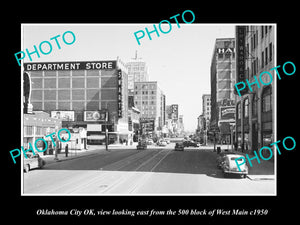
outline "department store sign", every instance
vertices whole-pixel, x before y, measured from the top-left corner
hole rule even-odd
[[[24,63],[24,70],[27,71],[41,71],[46,70],[44,71],[67,70],[104,70],[115,69],[116,67],[116,60],[111,60],[113,61],[87,61],[81,62],[83,61],[77,62],[57,62],[37,63]]]

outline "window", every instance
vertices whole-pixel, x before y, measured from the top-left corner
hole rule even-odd
[[[252,103],[252,113],[253,117],[256,117],[257,115],[258,110],[257,105],[258,100],[257,95],[258,94],[254,94],[253,96]]]
[[[44,88],[56,88],[56,78],[45,78],[44,83]]]
[[[272,61],[272,43],[270,43],[269,46],[269,61]]]
[[[266,87],[263,91],[262,98],[262,111],[264,112],[268,112],[272,110],[272,90],[270,86]]]
[[[261,57],[261,68],[265,67],[264,66],[264,52],[262,50]]]
[[[265,65],[269,64],[268,63],[268,47],[266,47],[265,50]]]
[[[262,40],[264,36],[264,30],[263,32],[264,28],[265,27],[261,26],[261,36]]]
[[[247,97],[244,101],[244,118],[250,117],[249,116],[249,100]]]
[[[237,113],[237,118],[240,119],[241,119],[241,103],[238,103],[237,108],[238,108]]]
[[[33,126],[24,126],[24,134],[25,136],[29,136],[33,135]]]

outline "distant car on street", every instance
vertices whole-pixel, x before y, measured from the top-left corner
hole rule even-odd
[[[178,151],[184,151],[184,144],[181,142],[177,143],[175,145],[175,150]]]
[[[147,149],[147,142],[144,140],[140,140],[138,143],[137,148],[138,150],[142,150]]]
[[[238,168],[235,159],[237,159],[241,157],[245,157],[243,155],[235,154],[227,154],[225,157],[224,162],[222,166],[222,170],[223,170],[224,177],[227,177],[228,174],[239,174],[243,177],[246,178],[246,177],[248,173],[248,167],[246,164],[240,165],[240,171]],[[237,161],[241,160],[243,159],[240,159]]]
[[[184,147],[199,147],[200,145],[200,144],[190,140],[185,141],[183,143]]]
[[[149,139],[146,141],[147,145],[153,145],[154,143],[155,142],[151,139]]]
[[[158,141],[157,144],[159,146],[167,146],[167,142],[164,140],[162,139]]]
[[[24,155],[24,159],[23,168],[24,172],[29,172],[29,170],[36,168],[41,168],[47,163],[36,153],[34,156],[33,153],[28,152],[26,153],[27,159]]]

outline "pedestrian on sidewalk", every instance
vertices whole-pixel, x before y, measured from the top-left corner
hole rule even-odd
[[[65,149],[65,156],[68,157],[68,144],[66,144]]]

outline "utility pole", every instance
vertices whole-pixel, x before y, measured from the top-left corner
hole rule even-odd
[[[107,127],[108,119],[108,110],[106,110],[105,115],[106,113],[105,118],[105,139],[106,151],[108,151],[108,131]]]

